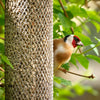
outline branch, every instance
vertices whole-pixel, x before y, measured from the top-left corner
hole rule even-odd
[[[4,38],[0,37],[0,39],[5,40]]]
[[[4,71],[4,69],[0,67],[0,69],[3,73]]]
[[[4,11],[5,9],[5,7],[2,1],[3,0],[0,0],[0,4],[2,7]]]
[[[81,47],[78,49],[81,54],[82,52]]]
[[[81,48],[81,47],[77,47],[76,51],[74,52],[77,53],[78,51],[78,49],[80,53],[82,53]]]
[[[82,77],[89,78],[90,80],[90,78],[94,79],[95,78],[93,74],[92,74],[89,76],[87,76],[75,73],[62,68],[57,69],[65,73],[67,72],[71,74],[76,75]]]
[[[84,54],[90,51],[99,46],[100,46],[100,42],[99,44],[97,44],[93,47],[81,53],[82,54]]]
[[[72,26],[71,28],[72,34],[74,34],[74,30]]]
[[[89,8],[88,4],[88,0],[85,0],[85,5],[88,9]]]
[[[62,0],[59,0],[59,2],[64,12],[65,17],[69,18],[67,17],[69,17],[64,7],[62,2],[60,1]],[[71,28],[72,34],[74,34],[74,30],[72,26]]]
[[[68,18],[68,15],[64,7],[62,2],[60,1],[62,0],[59,0],[59,2],[63,10],[66,17]]]

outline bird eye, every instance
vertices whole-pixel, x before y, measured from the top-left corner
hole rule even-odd
[[[74,37],[74,39],[76,42],[81,41],[76,37]]]

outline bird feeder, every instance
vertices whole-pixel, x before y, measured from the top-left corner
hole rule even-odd
[[[6,0],[5,17],[5,55],[7,56],[14,68],[12,69],[10,66],[6,65],[5,70],[5,99],[8,100],[53,100],[53,1],[51,0]]]

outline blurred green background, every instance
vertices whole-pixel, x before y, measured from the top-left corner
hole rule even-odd
[[[86,75],[91,75],[91,73],[95,74],[95,79],[90,79],[82,78],[77,76],[71,75],[67,73],[67,74],[61,73],[63,72],[58,71],[54,77],[54,100],[95,100],[99,100],[100,98],[100,87],[99,82],[100,84],[100,77],[99,79],[100,73],[99,75],[100,65],[100,2],[97,0],[53,0],[53,34],[54,38],[61,38],[65,36],[73,33],[79,37],[83,43],[84,45],[84,47],[79,49],[79,47],[77,48],[73,54],[69,63],[62,65],[66,70],[70,70],[70,71]],[[63,4],[63,8],[62,6]],[[81,49],[81,53],[80,51]]]

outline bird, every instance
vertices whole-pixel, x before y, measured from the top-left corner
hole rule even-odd
[[[78,36],[74,35],[68,35],[64,37],[65,38],[55,39],[53,41],[53,52],[54,58],[53,56],[54,60],[54,74],[59,68],[60,70],[61,65],[67,63],[68,63],[71,58],[72,52],[73,54],[74,48],[76,48],[78,46],[83,46],[83,44]]]

